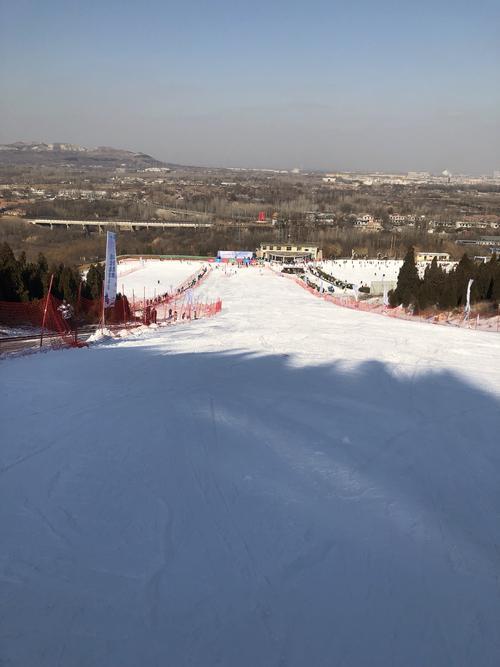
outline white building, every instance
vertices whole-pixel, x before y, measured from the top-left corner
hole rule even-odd
[[[357,218],[354,224],[357,226],[368,226],[372,225],[375,221],[374,217],[370,214],[366,214]]]
[[[263,243],[257,251],[257,258],[269,261],[275,261],[281,263],[285,263],[301,261],[320,261],[322,258],[322,250],[316,246],[295,244],[269,244]]]
[[[382,227],[381,223],[377,220],[370,214],[365,214],[364,216],[358,217],[354,223],[354,226],[362,229],[368,231],[381,231]]]
[[[412,214],[403,215],[401,214],[390,214],[389,219],[391,223],[396,225],[401,224],[416,223],[416,215]],[[421,220],[425,218],[425,216],[421,216]]]
[[[416,262],[431,262],[435,257],[438,262],[450,262],[450,257],[449,253],[441,252],[417,252],[416,255]]]

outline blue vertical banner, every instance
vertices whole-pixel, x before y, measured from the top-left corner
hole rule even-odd
[[[116,300],[117,286],[117,270],[116,247],[116,233],[107,231],[106,254],[104,289],[104,307],[106,308],[114,305]]]

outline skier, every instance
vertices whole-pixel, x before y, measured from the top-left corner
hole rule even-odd
[[[63,320],[70,330],[72,329],[72,320],[74,313],[73,307],[64,299],[62,303],[58,308],[58,312],[59,311]]]

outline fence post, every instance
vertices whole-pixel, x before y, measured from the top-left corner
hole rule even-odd
[[[125,302],[124,287],[122,283],[122,306],[124,322],[125,328],[127,328],[127,324],[126,311]]]
[[[103,279],[102,286],[102,293],[101,297],[102,301],[101,324],[101,330],[103,333],[105,326],[105,305],[104,296],[105,284]]]
[[[76,346],[78,342],[78,319],[80,307],[82,281],[80,281],[78,289],[75,316],[75,329],[74,340]]]
[[[43,341],[43,334],[46,321],[46,317],[47,313],[48,305],[51,293],[51,290],[53,282],[53,274],[51,274],[45,305],[43,315],[41,332],[40,339],[40,348],[42,347]]]

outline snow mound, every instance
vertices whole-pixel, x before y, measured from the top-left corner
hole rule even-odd
[[[94,332],[87,340],[88,343],[94,343],[106,341],[115,338],[115,334],[108,328],[99,329]]]

